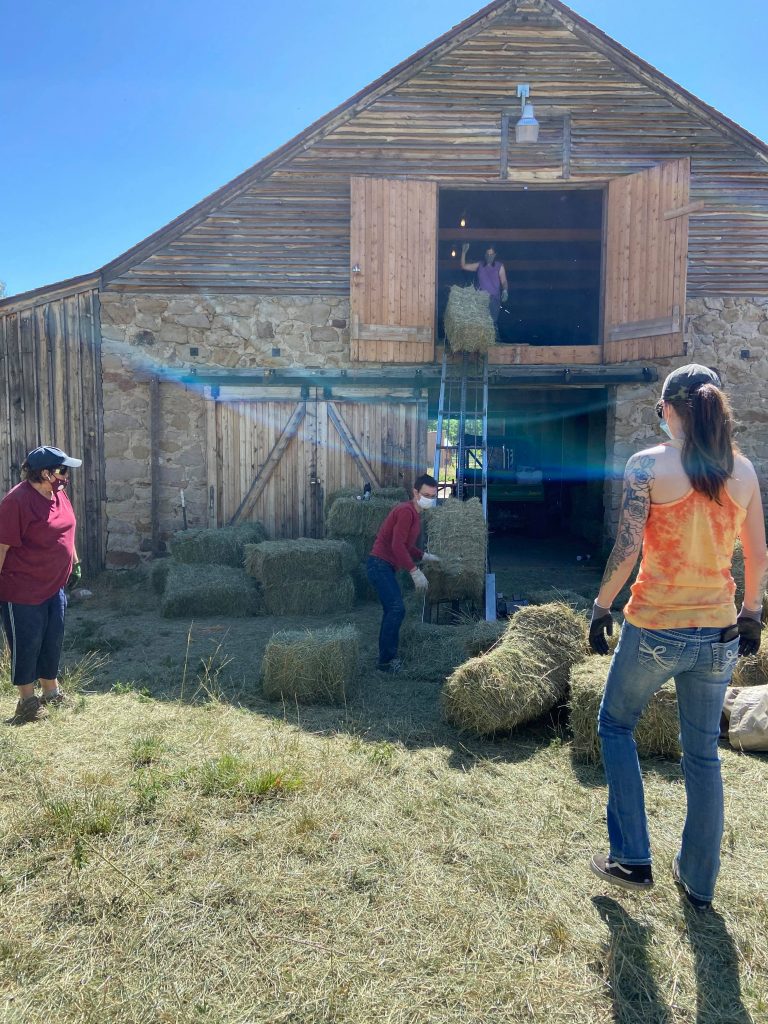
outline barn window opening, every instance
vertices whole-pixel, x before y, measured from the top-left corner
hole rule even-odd
[[[468,245],[465,264],[483,263],[486,251],[492,248],[505,269],[509,292],[498,313],[498,336],[500,344],[533,345],[594,345],[600,342],[600,314],[603,195],[602,190],[505,188],[488,190],[441,189],[439,196],[437,299],[438,337],[444,337],[443,317],[451,285],[479,285],[478,271],[461,269],[462,246]]]

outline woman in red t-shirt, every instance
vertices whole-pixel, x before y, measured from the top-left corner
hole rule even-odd
[[[55,706],[63,702],[64,696],[57,679],[64,632],[64,620],[67,601],[64,587],[72,577],[79,579],[79,565],[75,548],[75,515],[65,490],[70,467],[79,467],[83,462],[50,445],[31,450],[22,464],[23,480],[0,501],[0,612],[11,655],[11,677],[18,690],[18,702],[12,724],[22,724],[47,716],[46,705]],[[42,688],[41,698],[35,695],[35,684],[39,678]]]

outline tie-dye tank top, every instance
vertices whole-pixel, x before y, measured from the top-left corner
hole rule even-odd
[[[625,618],[633,625],[651,629],[666,629],[700,627],[725,627],[735,623],[737,614],[734,601],[735,584],[731,574],[731,565],[734,543],[746,515],[746,509],[737,503],[723,488],[720,504],[693,490],[680,499],[662,504],[651,505],[644,532],[641,563],[636,582],[632,586],[630,599],[624,609]]]

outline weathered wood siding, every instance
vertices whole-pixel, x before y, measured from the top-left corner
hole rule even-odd
[[[20,481],[20,467],[26,453],[41,444],[52,444],[83,460],[83,466],[72,473],[68,490],[78,519],[77,551],[89,572],[104,567],[104,502],[105,498],[101,383],[100,321],[98,290],[90,289],[46,300],[44,295],[26,305],[0,307],[0,492],[4,493]]]
[[[324,499],[341,487],[362,487],[370,475],[375,487],[407,484],[426,466],[426,401],[402,395],[370,395],[327,399],[315,394],[302,396],[298,388],[280,393],[274,389],[228,394],[223,388],[220,396],[208,400],[208,478],[211,526],[223,525],[237,518],[261,520],[272,539],[323,535]],[[251,503],[248,493],[256,480],[258,497]]]
[[[297,147],[293,154],[241,177],[237,185],[202,219],[192,210],[182,233],[132,269],[118,264],[106,274],[113,286],[151,290],[205,289],[294,293],[349,292],[350,244],[350,176],[427,178],[445,186],[496,184],[524,179],[579,184],[636,172],[666,160],[691,156],[691,201],[702,200],[705,208],[690,215],[688,294],[768,294],[768,165],[748,145],[728,138],[673,90],[633,71],[595,35],[591,40],[565,19],[521,5],[516,12],[506,8],[445,46],[437,46],[416,72],[408,70]],[[542,135],[536,146],[502,145],[502,120],[517,118],[516,82],[529,81]]]

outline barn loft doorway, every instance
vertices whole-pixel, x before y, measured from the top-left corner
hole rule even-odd
[[[526,187],[482,190],[439,190],[437,299],[438,337],[444,337],[443,316],[451,285],[472,285],[475,275],[460,268],[462,243],[469,243],[467,263],[482,261],[486,248],[493,247],[505,268],[509,286],[509,298],[499,314],[499,340],[502,344],[561,345],[594,345],[600,342],[601,257],[604,196],[603,190],[561,189],[534,189]]]
[[[509,385],[490,388],[487,429],[487,490],[489,527],[493,537],[570,540],[595,551],[601,546],[603,532],[608,390],[604,387],[555,387],[539,388]],[[465,497],[482,494],[481,419],[465,418],[464,442],[459,453],[457,443],[458,417],[442,425],[454,449],[445,453],[439,476],[446,496],[453,492],[450,481],[457,479],[454,462],[459,457],[465,460]],[[436,404],[430,411],[431,418],[437,415]],[[427,450],[435,451],[431,438]]]

